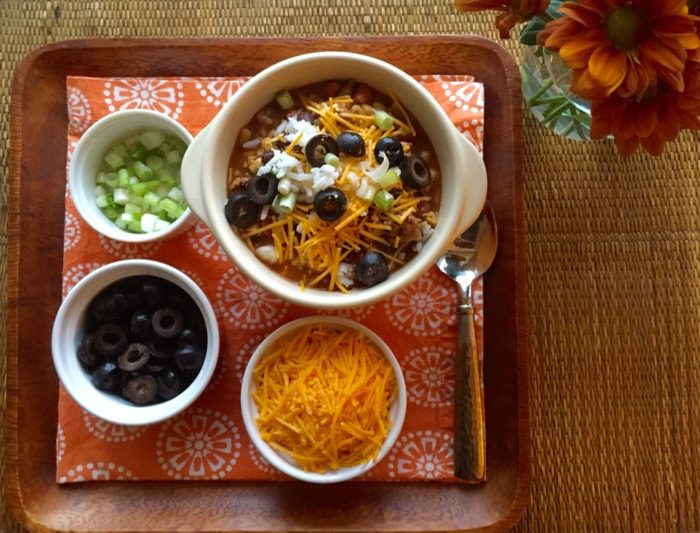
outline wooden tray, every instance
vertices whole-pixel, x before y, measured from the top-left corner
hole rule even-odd
[[[6,485],[9,504],[20,521],[28,528],[45,531],[115,531],[368,530],[372,531],[502,529],[516,524],[529,500],[531,465],[528,407],[528,355],[521,135],[520,83],[517,67],[507,52],[494,43],[478,37],[438,37],[184,40],[94,40],[63,42],[37,50],[21,63],[14,78],[11,114],[8,289],[8,386],[5,424],[7,443]],[[485,278],[485,378],[488,481],[483,485],[357,482],[323,487],[298,483],[206,482],[111,482],[58,486],[54,481],[58,382],[51,363],[50,334],[54,315],[61,301],[61,281],[66,153],[66,76],[251,76],[262,68],[291,55],[320,50],[348,50],[376,56],[414,74],[472,74],[486,86],[485,159],[489,177],[489,196],[498,220],[500,239],[497,260]]]

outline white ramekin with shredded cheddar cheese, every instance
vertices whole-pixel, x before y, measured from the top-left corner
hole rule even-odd
[[[405,383],[397,360],[387,345],[368,328],[350,320],[334,317],[313,316],[295,320],[276,330],[261,343],[252,355],[243,377],[241,396],[243,420],[251,439],[262,455],[274,466],[286,474],[304,481],[318,483],[332,483],[347,480],[367,472],[387,454],[397,439],[405,416],[406,404]]]

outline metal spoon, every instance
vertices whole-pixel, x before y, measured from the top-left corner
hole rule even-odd
[[[454,241],[454,246],[439,258],[436,263],[439,269],[458,284],[460,288],[458,304],[459,320],[458,347],[455,365],[456,382],[455,387],[455,412],[454,435],[455,477],[467,479],[480,479],[484,476],[485,462],[484,407],[481,392],[481,386],[475,333],[471,283],[490,267],[496,255],[497,243],[497,231],[495,219],[487,202],[477,221],[466,231]]]

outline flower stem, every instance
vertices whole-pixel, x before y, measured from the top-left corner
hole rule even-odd
[[[549,122],[553,118],[557,117],[572,104],[567,101],[556,107],[543,116],[543,122]]]
[[[540,87],[537,91],[528,101],[528,106],[537,105],[533,104],[537,99],[543,95],[552,87],[554,82],[550,79]]]

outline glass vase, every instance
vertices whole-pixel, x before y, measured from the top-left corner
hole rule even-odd
[[[572,78],[571,68],[565,65],[557,53],[538,46],[527,46],[524,50],[521,72],[523,96],[526,105],[537,120],[556,133],[572,139],[584,141],[590,140],[590,127],[591,123],[590,102],[575,95],[569,90]]]

